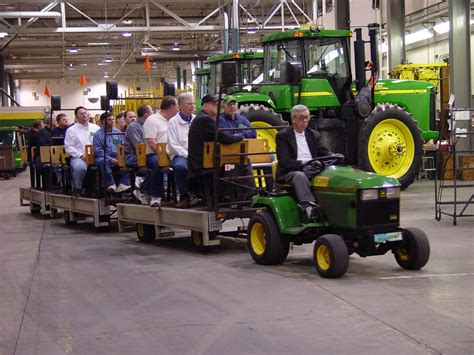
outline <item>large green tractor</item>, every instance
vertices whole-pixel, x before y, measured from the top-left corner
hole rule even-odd
[[[260,98],[255,104],[271,101],[275,112],[281,114],[288,122],[292,106],[302,103],[308,107],[313,117],[310,125],[320,131],[324,142],[335,152],[341,153],[346,156],[348,164],[383,175],[398,178],[403,189],[413,182],[421,162],[423,141],[438,137],[438,133],[435,129],[435,95],[434,86],[427,82],[403,80],[378,80],[376,42],[379,25],[369,25],[371,49],[371,77],[368,84],[365,77],[366,65],[364,54],[364,42],[360,37],[360,30],[355,42],[356,80],[354,81],[351,72],[349,46],[352,32],[343,30],[326,30],[313,26],[307,30],[295,30],[271,34],[263,37],[261,41],[264,49],[264,71],[263,82],[253,89],[266,96],[267,100]],[[259,127],[266,124],[265,120],[259,121],[258,117],[249,117],[252,124]],[[266,132],[259,131],[260,136]]]
[[[312,189],[322,208],[322,215],[318,222],[308,220],[307,215],[297,205],[291,186],[279,186],[277,192],[261,194],[253,197],[253,207],[262,207],[250,220],[247,229],[247,241],[249,252],[256,263],[264,265],[273,265],[282,263],[288,256],[290,243],[298,245],[315,241],[313,255],[313,259],[317,270],[322,277],[335,278],[342,276],[347,271],[349,264],[349,254],[356,253],[362,257],[382,255],[390,251],[394,254],[397,263],[404,269],[413,270],[422,268],[428,261],[430,254],[430,244],[424,232],[415,228],[400,228],[400,185],[397,179],[359,170],[346,166],[333,165],[340,161],[340,155],[317,158],[326,168],[312,180]]]

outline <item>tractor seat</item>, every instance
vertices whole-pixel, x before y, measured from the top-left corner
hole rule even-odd
[[[274,183],[274,188],[276,193],[279,193],[290,192],[294,190],[293,184],[289,183],[281,183],[277,182],[276,177],[276,172],[278,165],[278,160],[277,162],[276,160],[272,162],[272,176]]]

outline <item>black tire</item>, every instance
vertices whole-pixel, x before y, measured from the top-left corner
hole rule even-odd
[[[349,259],[348,248],[343,238],[338,235],[333,234],[329,234],[320,237],[315,241],[313,252],[313,259],[316,269],[321,276],[325,278],[338,278],[345,274],[349,265]]]
[[[398,264],[403,268],[409,270],[417,270],[425,266],[429,259],[430,255],[430,246],[429,241],[426,235],[422,230],[415,228],[407,228],[402,231],[403,240],[395,245],[392,250]]]
[[[137,237],[140,242],[146,243],[150,243],[154,242],[156,238],[155,227],[154,225],[145,224],[141,223],[137,223],[136,226],[136,231]]]
[[[417,123],[409,113],[399,106],[390,104],[378,104],[363,124],[360,131],[359,142],[358,164],[361,169],[368,171],[375,172],[381,175],[388,175],[396,177],[399,181],[403,190],[411,185],[415,179],[421,164],[423,152],[423,140],[419,129]]]
[[[65,210],[63,213],[63,217],[66,225],[73,225],[77,224],[77,220],[71,220],[71,217],[70,212]]]
[[[287,257],[289,252],[289,240],[281,236],[281,235],[274,219],[270,212],[266,211],[253,215],[249,222],[247,232],[247,243],[248,249],[252,257],[257,264],[266,265],[275,265],[283,263]]]
[[[9,180],[10,179],[10,175],[11,174],[8,173],[4,174],[4,178],[5,180]]]
[[[205,246],[203,243],[203,236],[202,232],[201,232],[193,230],[191,232],[191,239],[194,246],[198,251],[206,251],[210,250],[211,246]],[[209,239],[212,240],[217,238],[218,232],[209,232]]]
[[[39,214],[41,211],[41,206],[37,204],[31,203],[30,206],[30,213],[33,214]]]

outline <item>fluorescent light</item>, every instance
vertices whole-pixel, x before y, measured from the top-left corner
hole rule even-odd
[[[103,46],[110,45],[110,43],[108,42],[91,42],[86,44],[89,46]]]
[[[0,38],[4,38],[4,37],[8,36],[8,33],[4,32],[0,32]]]
[[[121,21],[123,22],[121,23],[129,25],[133,23],[133,20],[129,19],[125,19]]]
[[[450,28],[450,23],[448,22],[443,22],[439,24],[438,24],[433,27],[433,30],[438,34],[443,34],[449,32]]]
[[[123,35],[121,36],[126,37],[130,37],[133,35],[129,32],[125,32],[121,34]]]
[[[109,78],[109,76],[107,72],[104,72],[104,76],[102,77],[106,78]]]
[[[247,32],[249,34],[254,34],[257,32],[253,29],[248,29]]]
[[[405,43],[407,44],[411,44],[420,41],[428,39],[432,37],[433,37],[433,33],[430,31],[426,29],[425,29],[406,35],[405,38]]]
[[[171,51],[179,51],[180,49],[180,47],[178,43],[179,42],[175,42],[175,43],[171,49],[173,50]]]
[[[103,62],[107,63],[111,63],[113,60],[111,56],[109,55],[111,54],[107,54],[103,61]]]

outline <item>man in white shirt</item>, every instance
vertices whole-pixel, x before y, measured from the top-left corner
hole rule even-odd
[[[147,155],[146,160],[147,166],[151,171],[144,184],[148,189],[148,193],[150,196],[150,206],[155,207],[159,207],[163,205],[162,198],[164,194],[163,181],[163,177],[158,164],[158,159],[156,153],[156,144],[161,143],[167,143],[168,139],[167,133],[168,129],[168,121],[177,114],[178,110],[177,101],[173,96],[165,96],[161,103],[159,112],[148,117],[143,126],[144,132],[144,136],[146,143],[146,151]]]
[[[278,167],[276,173],[276,181],[282,183],[291,183],[294,187],[296,196],[299,203],[310,219],[318,217],[319,207],[311,190],[310,182],[303,171],[303,167],[311,160],[320,156],[326,156],[332,154],[328,148],[322,143],[319,132],[308,127],[310,115],[308,108],[303,105],[297,105],[292,108],[291,113],[292,125],[280,131],[276,137],[276,150],[278,161]]]
[[[75,124],[67,129],[65,137],[64,144],[66,153],[70,156],[71,171],[72,179],[71,183],[72,185],[73,193],[80,193],[85,175],[87,171],[87,164],[84,157],[85,151],[85,145],[92,144],[94,133],[100,128],[98,125],[89,122],[90,116],[88,110],[84,107],[80,106],[75,109]]]
[[[177,98],[178,101],[179,111],[175,116],[170,119],[168,127],[168,137],[167,152],[170,156],[171,162],[174,172],[175,179],[180,195],[180,200],[176,207],[181,208],[188,208],[190,204],[190,199],[188,189],[187,164],[188,150],[188,135],[191,122],[195,116],[193,113],[195,110],[195,102],[192,94],[186,93],[181,93]]]

